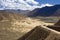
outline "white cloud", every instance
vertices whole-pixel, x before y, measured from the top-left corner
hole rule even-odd
[[[30,3],[33,4],[33,5],[39,3],[35,1],[34,0],[30,1],[28,0],[28,1],[30,2],[26,3],[28,2],[26,2],[27,0],[26,0],[26,1],[23,0],[0,0],[2,5],[6,8],[4,9],[18,9],[27,10],[28,8],[28,11],[31,7],[32,6],[27,3]]]
[[[37,5],[31,6],[30,10],[34,10],[36,8],[42,8],[46,6],[51,7],[49,6],[54,6],[50,4],[43,4],[39,6]]]
[[[17,9],[28,10],[32,10],[36,8],[39,8],[47,6],[53,6],[49,4],[43,4],[39,6],[38,7],[39,2],[37,2],[34,0],[24,0],[26,1],[22,0],[0,0],[1,5],[3,5],[4,9]],[[28,4],[30,4],[34,5],[32,6]]]
[[[53,6],[53,5],[46,3],[48,4],[43,4],[39,7],[41,8],[46,6],[50,7],[48,6]]]
[[[36,6],[31,6],[29,10],[34,10],[36,8],[40,8],[40,6],[38,6],[34,5]]]
[[[33,0],[27,0],[25,1],[31,4],[35,4],[35,5],[40,3]]]

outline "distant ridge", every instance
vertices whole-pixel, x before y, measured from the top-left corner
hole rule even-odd
[[[37,8],[30,12],[31,15],[28,16],[32,17],[43,16],[60,16],[60,5],[53,5],[55,6],[48,7],[48,6],[41,8]]]
[[[8,12],[5,10],[0,10],[0,20],[2,20],[6,19],[11,20],[15,19],[16,20],[21,20],[19,19],[23,18],[23,16],[15,12]]]

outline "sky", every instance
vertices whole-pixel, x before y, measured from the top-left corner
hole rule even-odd
[[[41,8],[47,6],[51,6],[55,5],[60,4],[60,0],[0,0],[0,10],[9,9],[15,9],[28,10],[32,10],[36,8]]]
[[[60,4],[60,0],[34,0],[40,3],[38,4],[47,4],[45,3],[56,5],[56,4]]]

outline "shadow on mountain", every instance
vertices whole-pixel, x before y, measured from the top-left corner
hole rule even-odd
[[[26,34],[17,40],[40,40],[38,39],[43,40],[50,34],[50,31],[41,27],[38,26],[36,27]]]
[[[26,34],[17,40],[56,40],[54,39],[59,40],[60,40],[60,35],[57,33],[53,31],[52,30],[54,29],[50,30],[50,28],[46,28],[39,26],[36,27]],[[57,30],[57,32],[58,32],[58,31]],[[53,36],[54,36],[54,37],[53,38]]]

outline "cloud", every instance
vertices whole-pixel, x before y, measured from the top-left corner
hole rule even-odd
[[[33,0],[24,0],[26,1],[22,0],[0,0],[1,4],[3,5],[4,9],[18,9],[27,10],[28,9],[29,11],[32,6],[27,3],[29,3],[33,5],[37,5],[39,3]]]
[[[0,0],[0,4],[4,7],[1,9],[15,9],[28,10],[32,10],[36,8],[41,8],[47,6],[53,6],[50,4],[45,4],[39,5],[39,2],[38,2],[34,0]],[[32,7],[32,5],[33,5],[33,6]]]
[[[53,6],[53,5],[46,3],[48,4],[43,4],[39,7],[41,8],[47,6]]]
[[[37,5],[35,4],[39,4],[40,3],[33,0],[26,0],[27,3],[33,4]]]
[[[42,8],[46,6],[51,7],[49,6],[54,6],[50,4],[42,4],[40,5],[35,5],[30,7],[30,10],[34,10],[36,8]]]

